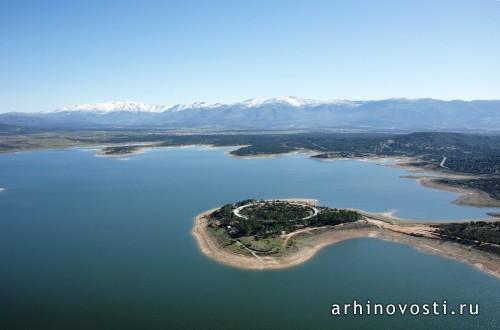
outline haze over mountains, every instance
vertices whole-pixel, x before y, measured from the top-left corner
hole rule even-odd
[[[37,128],[80,129],[153,128],[197,128],[220,129],[382,129],[419,130],[450,130],[454,131],[469,130],[500,131],[500,100],[468,101],[446,101],[431,99],[393,99],[370,101],[319,101],[294,97],[281,97],[264,100],[253,99],[230,104],[198,102],[193,104],[172,106],[154,105],[129,101],[88,104],[66,107],[50,112],[24,113],[15,112],[0,114],[0,125],[5,125]]]

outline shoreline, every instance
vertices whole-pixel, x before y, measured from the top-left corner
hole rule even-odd
[[[439,178],[427,177],[424,176],[420,177],[411,177],[407,177],[414,179],[421,185],[425,187],[440,190],[457,193],[460,195],[452,202],[457,205],[471,206],[483,208],[491,208],[500,207],[500,201],[492,198],[486,193],[482,191],[476,189],[470,188],[462,188],[440,183],[435,180]],[[442,177],[448,178],[444,176]]]
[[[449,179],[473,179],[477,176],[470,174],[463,174],[451,172],[434,168],[421,168],[408,164],[416,159],[409,157],[386,157],[373,155],[365,157],[349,157],[325,159],[314,159],[327,162],[353,160],[365,162],[375,162],[382,166],[405,169],[405,171],[416,174],[418,173],[424,175],[403,175],[399,178],[406,179],[414,179],[422,186],[427,188],[445,191],[459,194],[456,199],[451,202],[457,205],[484,208],[500,208],[500,201],[490,197],[487,193],[477,189],[471,188],[458,187],[437,182],[438,179],[446,178]]]
[[[425,253],[459,261],[474,267],[483,272],[500,279],[500,257],[486,252],[471,249],[470,247],[453,242],[439,239],[431,233],[427,224],[416,222],[405,223],[400,225],[400,220],[389,215],[363,212],[364,219],[347,226],[343,224],[331,227],[309,228],[287,234],[287,241],[293,236],[307,236],[299,238],[294,238],[295,251],[277,257],[269,256],[246,255],[229,252],[221,246],[207,229],[207,216],[218,208],[214,208],[203,212],[194,217],[194,224],[191,232],[197,243],[198,247],[203,254],[211,259],[227,266],[249,270],[273,270],[289,268],[302,264],[313,258],[319,251],[328,246],[353,239],[364,238],[379,239],[390,242],[407,245]],[[318,234],[311,233],[318,230]]]

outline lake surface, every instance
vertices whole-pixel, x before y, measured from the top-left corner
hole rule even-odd
[[[356,239],[326,248],[310,261],[297,267],[284,270],[259,272],[234,269],[213,262],[200,253],[190,233],[193,216],[205,210],[230,202],[250,198],[317,198],[323,206],[359,208],[370,211],[395,211],[397,216],[406,218],[452,220],[484,217],[489,210],[451,204],[457,194],[420,187],[416,181],[398,177],[409,174],[403,170],[381,166],[375,163],[351,161],[321,162],[298,155],[263,159],[237,159],[224,155],[228,149],[172,148],[152,151],[123,160],[98,157],[88,150],[39,151],[0,155],[0,186],[7,189],[0,193],[0,329],[108,329],[181,328],[214,329],[251,329],[258,327],[270,329],[395,328],[498,328],[500,324],[500,281],[465,264],[421,253],[407,246],[370,239]],[[391,303],[415,303],[447,300],[449,307],[461,303],[480,303],[480,316],[393,316],[334,317],[330,315],[330,305],[354,300]]]

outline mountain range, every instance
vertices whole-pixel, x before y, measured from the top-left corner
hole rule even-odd
[[[0,114],[0,125],[49,129],[82,129],[189,128],[224,129],[367,129],[432,130],[450,130],[454,131],[467,130],[500,131],[500,100],[485,100],[465,101],[459,100],[447,101],[432,99],[394,99],[363,101],[338,100],[334,101],[319,101],[288,96],[263,100],[253,99],[231,104],[198,102],[190,104],[169,106],[159,105],[151,105],[139,102],[125,101],[74,105],[48,112],[35,112],[31,113],[13,112]]]

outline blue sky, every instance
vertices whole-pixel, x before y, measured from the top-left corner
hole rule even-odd
[[[119,100],[135,100],[156,104],[172,104],[196,101],[231,102],[255,97],[262,98],[290,95],[318,99],[378,99],[394,97],[428,97],[448,99],[500,99],[500,0],[479,0],[389,1],[385,0],[349,1],[320,0],[316,1],[225,1],[221,0],[203,1],[8,1],[0,0],[0,111],[45,111],[71,104]]]

